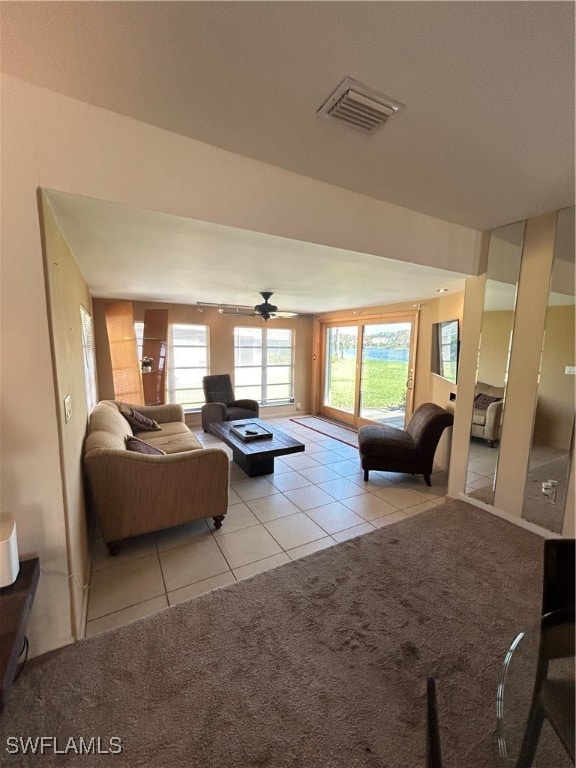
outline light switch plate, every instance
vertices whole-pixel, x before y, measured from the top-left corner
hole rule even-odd
[[[576,375],[576,366],[566,366],[565,369],[565,374],[568,375]]]
[[[65,418],[66,424],[70,419],[72,414],[72,410],[71,395],[69,394],[64,397],[64,406]]]

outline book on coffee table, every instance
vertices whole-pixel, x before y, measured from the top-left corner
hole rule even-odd
[[[255,423],[246,422],[248,423],[231,426],[230,431],[242,440],[247,442],[253,440],[267,438],[272,438],[273,436],[272,432]]]

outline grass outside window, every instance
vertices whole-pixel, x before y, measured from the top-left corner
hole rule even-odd
[[[375,409],[382,411],[403,409],[406,404],[406,383],[408,375],[408,363],[402,362],[379,360],[365,360],[362,367],[363,371],[362,402],[363,408]],[[340,358],[332,361],[331,368],[330,388],[331,394],[331,407],[351,412],[354,407],[354,393],[351,389],[350,383],[354,381],[356,362],[354,358]]]

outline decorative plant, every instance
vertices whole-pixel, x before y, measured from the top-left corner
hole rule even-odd
[[[141,364],[143,368],[146,367],[152,367],[153,365],[154,359],[150,357],[146,356],[144,356],[141,360]]]

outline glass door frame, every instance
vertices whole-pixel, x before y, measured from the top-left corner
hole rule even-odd
[[[406,399],[405,425],[409,420],[413,410],[416,353],[418,334],[419,310],[403,312],[365,315],[361,318],[357,316],[319,320],[320,328],[319,338],[320,342],[320,383],[319,414],[342,423],[348,424],[355,428],[367,424],[379,423],[359,415],[360,408],[361,374],[363,343],[365,326],[391,324],[405,322],[409,322],[411,326]],[[326,372],[327,350],[326,346],[327,330],[331,327],[358,327],[358,340],[356,352],[356,377],[354,391],[354,413],[350,413],[325,405],[324,400],[326,381]]]
[[[324,404],[325,389],[327,382],[326,372],[327,350],[327,332],[328,328],[342,327],[351,327],[358,328],[358,320],[334,320],[332,321],[320,321],[320,346],[321,350],[320,385],[320,414],[334,420],[353,426],[355,426],[357,405],[359,401],[360,387],[359,364],[359,354],[361,354],[361,346],[357,342],[356,351],[354,399],[354,413],[350,413]],[[359,331],[358,338],[359,343],[361,335]]]

